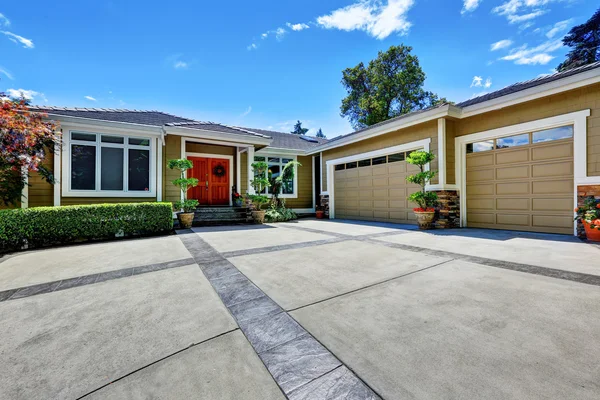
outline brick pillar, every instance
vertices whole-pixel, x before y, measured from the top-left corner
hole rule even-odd
[[[440,229],[456,228],[460,227],[460,211],[459,192],[452,190],[443,190],[439,191],[436,191],[439,199],[439,205],[436,207],[437,217],[434,223],[435,228]]]
[[[321,194],[320,197],[320,204],[324,211],[326,216],[329,217],[329,195],[325,195]]]
[[[578,186],[578,192],[577,190],[578,198],[578,206],[583,206],[586,197],[595,197],[596,199],[600,199],[600,185],[584,185],[582,186]],[[578,220],[577,229],[577,233],[578,237],[586,239],[585,229],[582,223]]]

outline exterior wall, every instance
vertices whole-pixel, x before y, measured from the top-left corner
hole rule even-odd
[[[452,120],[446,119],[446,184],[456,184],[455,171],[455,137],[456,123]]]
[[[156,197],[131,198],[111,197],[104,198],[100,197],[91,197],[87,198],[83,197],[61,197],[61,206],[76,205],[101,204],[113,203],[126,203],[149,202],[156,202]]]
[[[587,87],[566,92],[520,104],[456,121],[455,128],[456,137],[535,120],[587,109],[592,110],[587,122],[587,170],[588,176],[600,176],[600,84],[595,84]]]
[[[438,122],[435,120],[389,133],[365,140],[329,150],[323,151],[322,164],[322,183],[323,191],[326,191],[327,185],[327,173],[326,162],[335,159],[386,148],[424,139],[431,138],[430,150],[438,156]],[[431,169],[436,171],[438,168],[437,159],[432,162]],[[432,181],[432,183],[437,183],[437,178]]]
[[[33,207],[54,206],[54,185],[50,184],[37,172],[30,172],[29,177],[29,184],[31,185],[28,189],[28,207]],[[54,154],[52,150],[47,150],[46,158],[44,161],[43,165],[50,170],[54,170]],[[60,177],[56,177],[57,180],[60,180]]]
[[[436,219],[434,223],[434,226],[439,229],[455,228],[460,227],[460,200],[458,191],[450,190],[452,191],[436,191],[439,201],[439,205],[436,209]]]
[[[312,164],[312,156],[298,156],[297,160],[302,166],[298,168],[297,173],[298,189],[297,187],[298,198],[290,198],[284,199],[286,203],[286,208],[296,208],[300,209],[305,208],[313,208],[313,199],[312,176],[313,171]]]
[[[248,191],[248,169],[247,164],[248,156],[247,152],[245,152],[240,155],[241,173],[241,179],[240,183],[241,187],[238,189],[240,194],[245,195]]]
[[[168,161],[172,159],[181,159],[181,137],[176,135],[167,135],[165,138],[165,146],[162,147],[163,153],[163,201],[170,202],[179,201],[181,196],[179,189],[170,182],[180,177],[178,171],[172,170],[167,167]]]
[[[216,145],[211,145],[199,143],[190,142],[186,142],[186,152],[204,153],[222,155],[235,156],[235,147],[224,146]]]

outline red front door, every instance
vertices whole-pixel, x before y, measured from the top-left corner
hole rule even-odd
[[[197,199],[200,205],[230,205],[230,190],[229,186],[230,180],[230,164],[228,159],[209,158],[197,157],[187,157],[193,164],[193,168],[188,171],[188,177],[193,177],[199,180],[198,186],[188,190],[188,199]]]

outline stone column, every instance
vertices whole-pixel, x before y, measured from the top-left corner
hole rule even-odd
[[[584,205],[584,202],[587,197],[593,197],[596,199],[600,199],[600,185],[582,185],[578,187],[577,196],[578,202],[578,206]],[[585,229],[581,221],[578,221],[577,226],[577,233],[578,237],[585,239],[586,238]]]
[[[460,228],[460,204],[458,191],[452,190],[442,190],[438,191],[434,191],[438,194],[439,204],[436,208],[437,213],[435,222],[434,223],[435,228],[439,229]]]

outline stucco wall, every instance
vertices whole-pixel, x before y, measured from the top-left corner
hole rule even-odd
[[[587,168],[589,176],[600,176],[600,83],[583,88],[574,90],[494,111],[459,120],[456,123],[456,137],[497,128],[550,117],[587,109],[591,109],[591,115],[588,119],[587,130]]]
[[[326,161],[349,156],[366,152],[378,150],[411,142],[424,139],[431,138],[430,150],[438,156],[437,120],[434,120],[407,128],[402,129],[359,142],[346,145],[330,150],[323,151],[322,164],[322,190],[327,191],[327,182]],[[431,167],[433,171],[438,169],[437,159],[432,162]],[[437,184],[437,178],[432,182]]]

